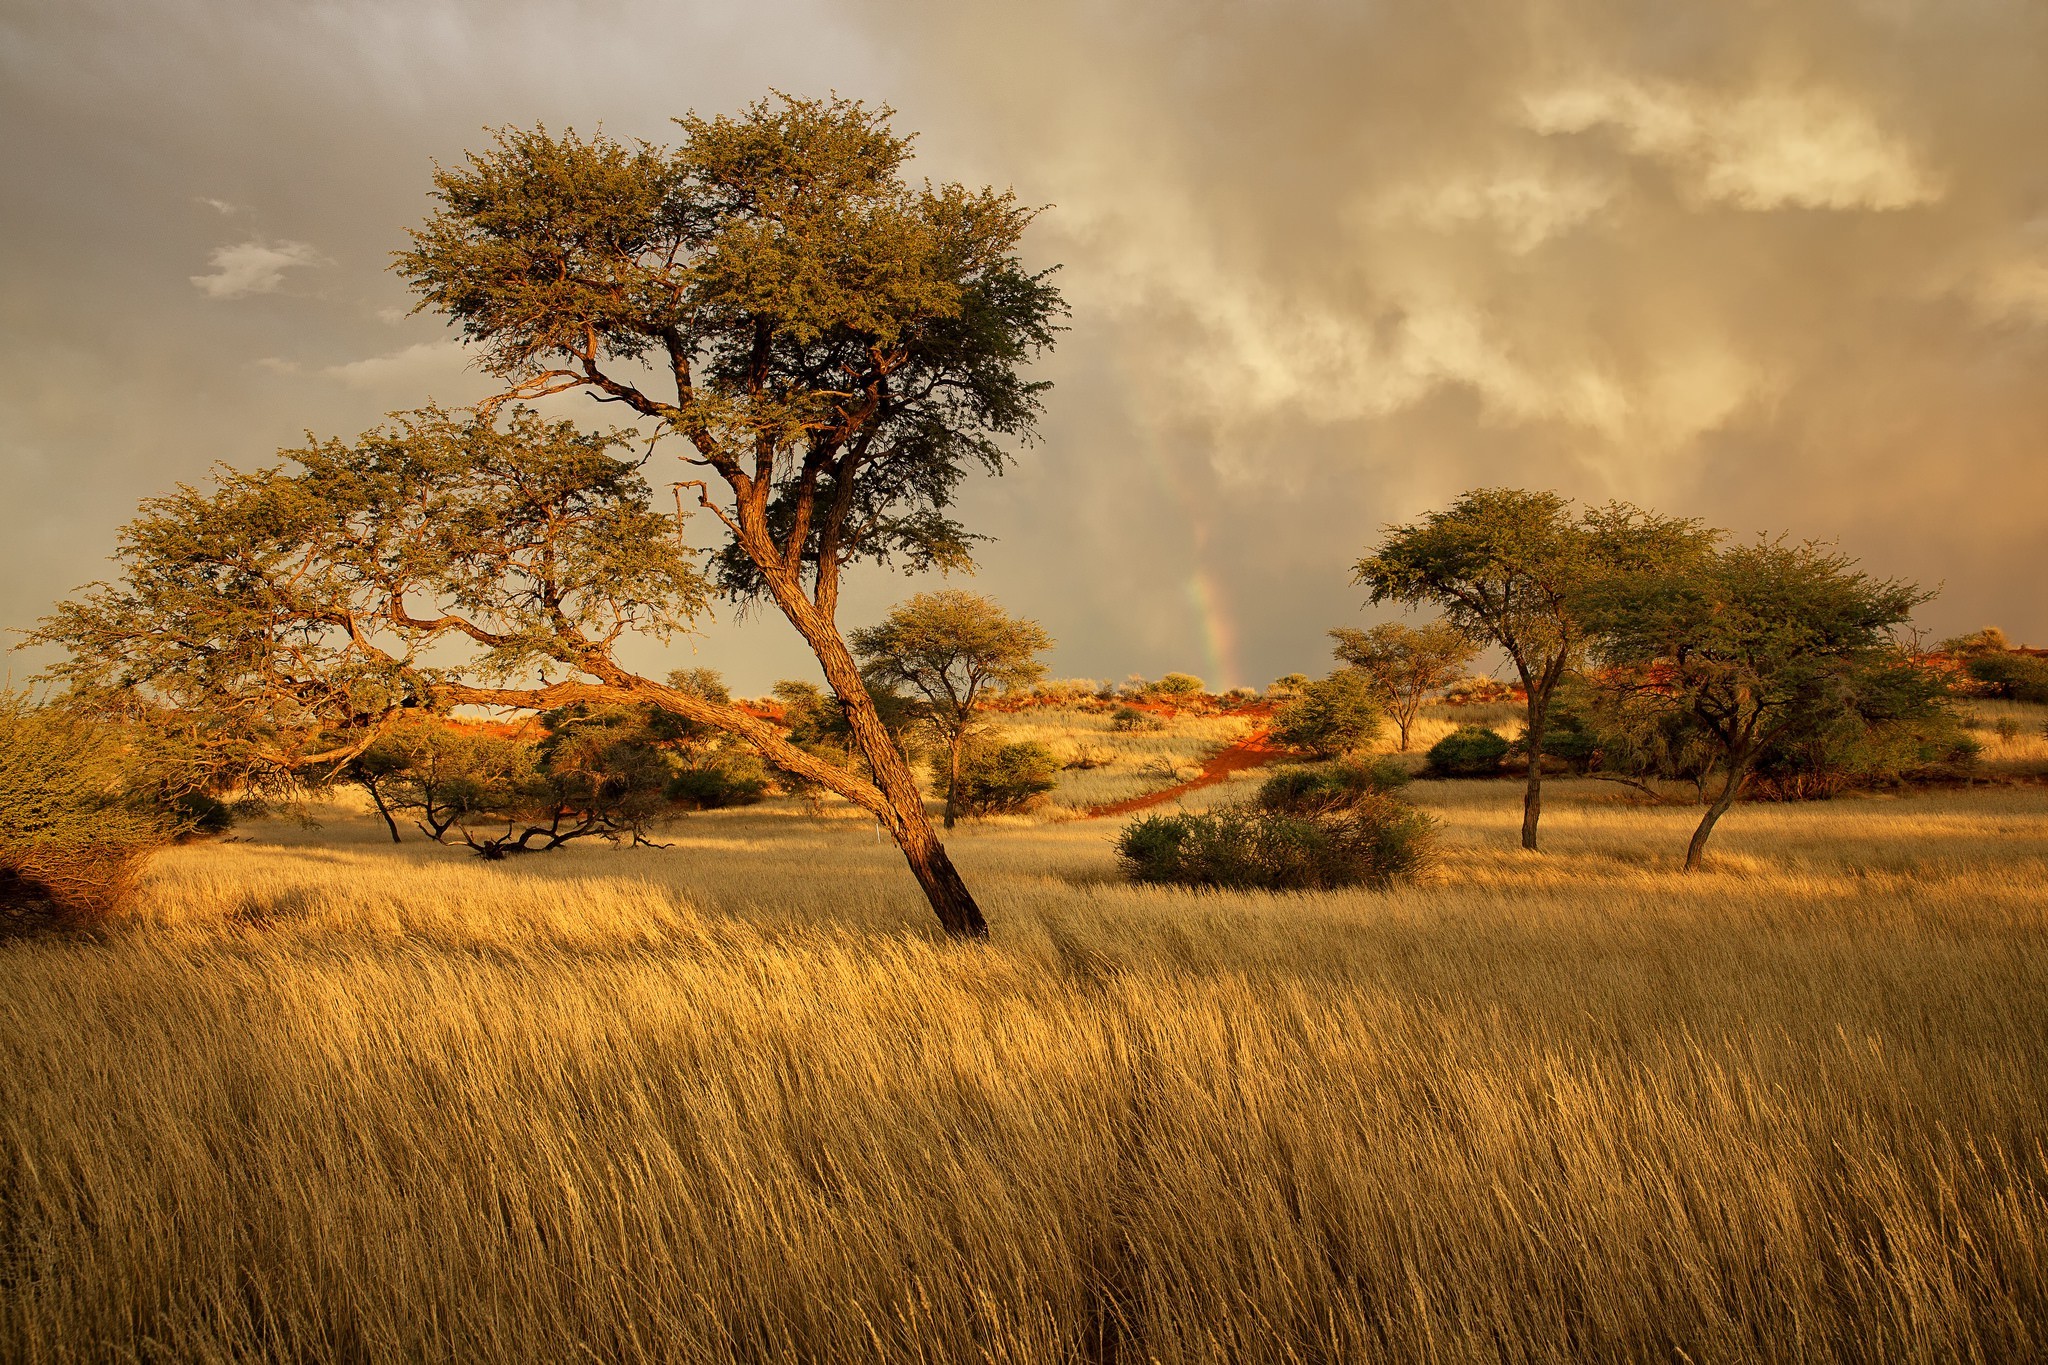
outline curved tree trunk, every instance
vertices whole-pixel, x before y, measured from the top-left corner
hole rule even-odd
[[[386,825],[393,843],[402,843],[400,832],[394,818],[374,780],[365,780],[361,782],[372,798],[374,806]]]
[[[926,810],[923,796],[910,765],[879,717],[854,657],[829,618],[798,591],[787,589],[770,579],[778,605],[811,647],[842,706],[850,728],[883,799],[885,809],[875,812],[890,832],[947,934],[960,938],[986,938],[988,931],[982,912],[955,869]]]
[[[1697,871],[1703,862],[1705,848],[1717,822],[1732,806],[1746,780],[1746,765],[1742,768],[1732,768],[1722,789],[1708,809],[1691,837],[1684,864],[1684,871]]]

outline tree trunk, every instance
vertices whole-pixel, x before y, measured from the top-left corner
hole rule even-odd
[[[1697,871],[1703,862],[1705,847],[1717,822],[1732,806],[1746,780],[1746,764],[1732,767],[1721,791],[1707,810],[1691,838],[1684,863],[1684,871]]]
[[[1536,693],[1532,691],[1528,702],[1527,723],[1524,737],[1529,756],[1521,831],[1521,848],[1530,851],[1538,851],[1538,825],[1542,808],[1541,773],[1542,742],[1547,728],[1548,694],[1538,702]]]
[[[948,772],[943,819],[944,826],[948,831],[955,827],[957,807],[957,791],[961,753],[964,740],[964,732],[955,732],[951,737],[948,754]]]
[[[770,580],[779,607],[809,643],[844,711],[851,730],[886,806],[876,813],[892,835],[946,933],[957,938],[987,938],[985,918],[951,861],[928,815],[913,771],[876,711],[857,664],[833,623],[797,590]]]
[[[362,784],[371,796],[376,810],[386,824],[393,844],[402,842],[398,827],[377,786],[374,781],[364,781]]]

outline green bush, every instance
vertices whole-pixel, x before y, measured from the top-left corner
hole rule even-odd
[[[1131,705],[1121,705],[1113,712],[1110,725],[1111,730],[1123,732],[1164,729],[1162,721]]]
[[[1187,700],[1202,695],[1205,690],[1205,683],[1200,677],[1180,672],[1169,672],[1151,688],[1159,695],[1173,700]]]
[[[1437,742],[1426,756],[1426,769],[1433,775],[1443,777],[1484,777],[1496,774],[1510,750],[1510,742],[1493,730],[1472,726],[1463,726]]]
[[[1410,781],[1408,772],[1392,759],[1382,758],[1368,761],[1346,760],[1324,765],[1282,768],[1266,779],[1255,798],[1258,805],[1267,810],[1297,814],[1317,814],[1351,809],[1371,795],[1393,791]]]
[[[1026,810],[1055,787],[1058,760],[1046,746],[1035,742],[973,744],[962,754],[958,783],[955,790],[957,807],[967,814],[1009,813]]]
[[[1124,828],[1116,849],[1124,874],[1137,882],[1223,889],[1316,890],[1356,885],[1381,888],[1416,875],[1434,858],[1435,820],[1385,793],[1371,793],[1347,811],[1302,815],[1253,807],[1227,807],[1211,812],[1142,816]]]
[[[1971,677],[1984,686],[1989,695],[2022,702],[2048,703],[2048,659],[2015,652],[2004,652],[1977,655],[1968,659],[1966,667]]]
[[[1553,709],[1546,726],[1542,747],[1544,757],[1561,761],[1575,774],[1589,773],[1602,754],[1604,739],[1590,719],[1578,710]],[[1511,743],[1510,752],[1525,761],[1528,755],[1528,736],[1524,734]]]
[[[1320,757],[1336,757],[1372,739],[1380,730],[1385,720],[1370,679],[1361,669],[1346,668],[1304,686],[1298,698],[1285,704],[1277,714],[1274,735],[1284,743],[1310,751]]]
[[[755,804],[763,800],[768,784],[764,774],[717,765],[682,767],[668,781],[665,791],[667,799],[679,806],[699,810],[709,810]]]

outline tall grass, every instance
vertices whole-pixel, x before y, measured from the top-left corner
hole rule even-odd
[[[2018,1360],[2048,1355],[2048,794],[2017,789],[1738,811],[1714,872],[1676,875],[1690,812],[1624,807],[1590,784],[1559,781],[1546,814],[1547,856],[1514,851],[1512,784],[1417,784],[1453,849],[1436,883],[1392,892],[1273,897],[1134,889],[1116,881],[1100,824],[970,829],[952,845],[997,929],[985,948],[938,942],[897,858],[856,819],[803,820],[779,808],[693,818],[672,851],[567,852],[489,868],[437,847],[379,847],[362,819],[163,855],[133,920],[96,937],[0,945],[0,1359],[533,1361]]]

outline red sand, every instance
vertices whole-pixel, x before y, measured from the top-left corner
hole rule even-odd
[[[1268,742],[1269,731],[1262,729],[1219,751],[1206,761],[1199,776],[1167,789],[1112,804],[1088,808],[1084,818],[1095,819],[1128,814],[1172,801],[1190,792],[1222,782],[1233,773],[1271,763],[1287,756],[1287,750]]]

